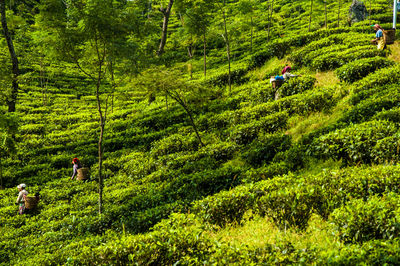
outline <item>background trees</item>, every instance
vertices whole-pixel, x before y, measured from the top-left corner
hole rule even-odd
[[[99,205],[99,213],[102,213],[103,193],[103,185],[104,181],[103,170],[103,156],[104,154],[103,145],[105,134],[105,129],[110,102],[115,88],[115,70],[120,69],[120,63],[136,59],[137,50],[134,44],[127,39],[135,31],[128,25],[135,24],[129,14],[128,6],[124,1],[100,0],[83,0],[79,1],[66,1],[64,6],[59,6],[58,18],[50,15],[50,18],[58,20],[54,27],[47,25],[58,34],[54,44],[59,48],[58,56],[70,62],[74,63],[79,70],[91,80],[94,87],[93,93],[96,97],[97,109],[99,120],[98,157]],[[43,9],[44,11],[51,12],[48,8],[56,3],[49,1],[50,5]],[[132,68],[136,61],[123,65]],[[128,72],[134,72],[133,68]]]

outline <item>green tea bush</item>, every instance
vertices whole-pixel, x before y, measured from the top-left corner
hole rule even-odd
[[[360,264],[369,265],[396,265],[400,263],[400,258],[399,254],[400,248],[399,241],[396,239],[392,240],[374,240],[365,242],[362,244],[350,244],[345,246],[339,250],[330,250],[326,255],[321,257],[321,261],[328,261],[334,265],[362,265]]]
[[[381,85],[398,84],[400,79],[400,65],[393,65],[395,66],[385,68],[378,70],[377,71],[354,83],[353,84],[353,92],[356,93],[374,88],[381,86]]]
[[[295,77],[290,79],[286,82],[279,88],[280,96],[283,97],[289,96],[302,93],[307,90],[308,90],[312,89],[316,81],[317,80],[313,77],[309,76],[306,76],[302,77]]]
[[[341,239],[346,242],[363,242],[375,239],[392,239],[397,238],[400,234],[400,216],[398,216],[400,200],[399,196],[394,194],[388,194],[383,196],[374,196],[370,198],[366,202],[360,199],[353,200],[349,202],[344,206],[334,211],[331,218],[337,227]]]
[[[378,57],[373,57],[371,58],[366,58],[357,60],[349,63],[335,70],[335,74],[340,80],[345,82],[352,83],[365,77],[371,73],[379,69],[391,66],[395,63],[393,61],[386,58]]]
[[[364,90],[358,91],[351,94],[350,93],[350,97],[349,101],[352,105],[356,105],[362,101],[367,99],[373,96],[374,95],[378,95],[381,93],[383,93],[388,90],[397,86],[397,85],[390,84],[388,85],[384,85],[371,88]]]
[[[319,196],[316,190],[304,185],[297,186],[293,185],[286,188],[282,186],[277,190],[269,191],[263,196],[257,199],[255,211],[261,215],[266,215],[274,220],[277,225],[284,228],[293,226],[302,229],[306,228],[309,219],[313,211],[313,205],[319,201]]]
[[[245,83],[249,81],[249,78],[244,76],[247,74],[247,69],[237,69],[232,71],[231,72],[231,84],[235,84],[240,85]],[[217,87],[223,87],[228,85],[229,83],[229,73],[226,73],[219,75],[209,79],[207,81],[209,85]]]
[[[400,94],[396,91],[390,90],[384,95],[375,95],[359,103],[354,107],[345,113],[343,115],[339,120],[340,122],[353,123],[359,123],[371,119],[374,115],[383,110],[389,110],[395,107],[399,107]]]
[[[276,153],[287,150],[291,147],[291,137],[287,135],[280,133],[274,134],[269,134],[257,137],[259,138],[252,142],[247,150],[241,154],[241,157],[248,163],[253,166],[260,166],[272,160],[276,154]]]
[[[305,65],[311,62],[312,58],[318,55],[324,54],[325,52],[332,51],[339,51],[340,49],[363,45],[368,45],[370,37],[365,34],[349,33],[344,31],[337,34],[331,34],[324,38],[315,40],[309,43],[302,48],[292,53],[289,57],[292,62],[296,65]]]
[[[398,133],[394,135],[377,141],[376,145],[372,148],[371,155],[374,159],[375,163],[393,163],[391,164],[398,163],[400,160],[400,133]]]
[[[291,171],[295,171],[298,169],[302,168],[305,164],[307,160],[306,151],[305,152],[305,147],[298,144],[293,144],[289,149],[278,152],[275,156],[273,160],[275,163],[284,162],[287,168],[291,170]]]
[[[373,117],[371,118],[374,120],[385,120],[397,123],[400,123],[400,107],[399,107],[388,110],[384,110],[378,113]]]
[[[170,154],[183,151],[190,151],[197,150],[199,143],[198,138],[193,134],[189,136],[185,136],[180,134],[174,134],[155,142],[153,142],[151,152],[152,156],[156,157],[159,156]]]
[[[335,209],[346,205],[347,202],[353,199],[361,199],[366,200],[374,195],[379,196],[393,192],[399,194],[399,178],[398,180],[399,170],[397,166],[384,166],[380,165],[372,168],[370,167],[353,167],[341,170],[324,171],[319,174],[307,177],[306,182],[312,188],[317,191],[316,193],[322,197],[320,199],[315,201],[313,206],[314,210],[324,218],[328,218],[331,212]]]
[[[320,137],[313,142],[312,147],[316,155],[331,158],[337,160],[341,159],[348,163],[370,163],[373,161],[378,161],[383,158],[374,157],[372,152],[374,147],[378,141],[387,137],[391,136],[397,132],[397,126],[391,122],[383,121],[372,121],[357,125],[352,125],[346,128],[337,130]]]
[[[264,117],[257,121],[250,123],[236,126],[235,128],[231,129],[230,134],[230,139],[240,145],[251,143],[255,139],[257,138],[259,134],[263,132],[268,133],[272,133],[277,131],[286,127],[288,116],[287,112],[281,112]]]
[[[171,218],[160,223],[154,227],[154,231],[145,235],[125,236],[119,239],[116,238],[105,245],[101,245],[94,249],[83,248],[82,253],[75,256],[75,263],[86,264],[90,263],[99,264],[117,264],[121,265],[135,263],[140,264],[171,265],[180,262],[195,264],[205,260],[209,255],[212,243],[207,236],[203,234],[201,226],[197,220],[193,215],[177,214],[173,214]]]
[[[323,54],[313,59],[310,66],[314,69],[323,71],[327,70],[331,70],[336,68],[342,66],[347,63],[355,60],[365,58],[379,56],[383,56],[384,52],[376,49],[376,47],[368,46],[363,47],[355,47],[342,51]]]
[[[289,168],[286,164],[285,162],[273,162],[269,164],[268,164],[256,169],[252,168],[245,172],[243,178],[243,182],[246,183],[258,182],[262,180],[272,179],[276,176],[287,174],[289,172]]]
[[[290,115],[295,114],[307,114],[313,112],[324,111],[328,110],[336,103],[337,99],[334,98],[334,94],[335,88],[315,88],[315,89],[307,91],[301,94],[298,94],[282,98],[270,104],[270,108],[276,111],[282,110],[286,110]]]
[[[228,224],[226,223],[240,222],[244,214],[252,205],[254,201],[254,194],[250,193],[249,188],[241,186],[229,191],[224,191],[212,196],[210,196],[200,201],[195,202],[192,208],[192,210],[197,216],[201,217],[204,221],[221,226]]]

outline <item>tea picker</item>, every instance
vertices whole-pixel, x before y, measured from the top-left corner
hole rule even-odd
[[[27,189],[26,191],[26,186],[25,184],[21,184],[17,186],[17,188],[19,192],[18,197],[15,204],[19,206],[19,211],[17,212],[21,215],[25,213],[25,199],[28,194]]]
[[[17,186],[19,192],[18,197],[16,201],[16,205],[20,206],[19,207],[18,213],[21,215],[28,212],[30,210],[31,210],[35,209],[40,199],[40,195],[39,192],[35,193],[35,196],[33,197],[28,196],[28,192],[26,189],[26,184],[21,184]]]
[[[74,158],[72,161],[73,167],[73,174],[71,178],[73,181],[76,176],[76,180],[86,180],[89,172],[89,169],[85,167],[83,167],[79,159],[78,158]]]

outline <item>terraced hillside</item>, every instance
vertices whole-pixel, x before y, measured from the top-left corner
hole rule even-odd
[[[272,9],[269,1],[262,2],[254,12],[253,40],[249,38],[246,14],[238,15],[243,1],[228,1],[226,10],[232,39],[231,74],[229,78],[224,39],[218,35],[223,17],[219,12],[210,25],[207,58],[207,76],[204,78],[203,55],[198,51],[192,59],[186,56],[186,43],[180,42],[184,35],[179,14],[171,15],[170,34],[162,61],[152,57],[138,75],[119,73],[119,83],[112,94],[105,93],[99,96],[109,102],[104,139],[104,173],[103,212],[98,214],[98,151],[99,121],[94,83],[71,62],[48,62],[46,72],[40,64],[22,60],[27,73],[22,77],[16,114],[1,113],[1,132],[7,141],[13,139],[15,150],[0,150],[2,186],[6,188],[0,191],[0,265],[95,265],[149,264],[154,265],[247,264],[399,264],[399,174],[400,68],[396,59],[398,42],[379,52],[369,41],[374,36],[369,24],[378,22],[388,29],[391,5],[385,1],[365,2],[371,14],[367,20],[349,26],[346,20],[350,2],[328,4],[328,29],[324,29],[324,2],[314,2],[313,20],[307,33],[311,1],[275,1]],[[31,195],[40,190],[41,200],[37,208],[28,214],[17,215],[15,185],[25,182]],[[84,182],[69,180],[72,173],[71,159],[77,156],[91,170],[89,179]],[[301,75],[283,84],[277,91],[269,82],[270,76],[278,75],[286,63],[293,66],[293,73]],[[268,19],[262,15],[273,10],[271,37],[267,42]],[[145,45],[154,44],[154,35],[149,35]],[[203,44],[200,38],[194,45],[199,51]],[[18,123],[18,130],[11,132],[13,123]],[[113,80],[107,80],[103,86],[110,86]]]

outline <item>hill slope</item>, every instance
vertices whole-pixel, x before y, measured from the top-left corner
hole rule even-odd
[[[159,96],[148,99],[148,90],[141,90],[141,83],[155,74],[146,71],[141,78],[131,80],[116,90],[106,126],[104,164],[106,177],[104,192],[104,214],[97,214],[97,150],[98,122],[95,99],[84,76],[68,64],[53,69],[48,87],[41,87],[35,78],[24,83],[17,108],[20,128],[16,138],[18,149],[17,154],[2,161],[5,189],[0,191],[0,261],[3,265],[26,263],[34,265],[69,264],[290,264],[366,264],[399,263],[398,169],[400,134],[397,125],[399,121],[399,65],[388,55],[390,51],[380,52],[368,42],[373,36],[368,23],[361,22],[351,27],[334,28],[336,4],[330,3],[329,28],[306,33],[308,15],[304,1],[278,1],[275,6],[275,35],[270,43],[265,41],[265,24],[259,22],[251,53],[247,34],[239,34],[233,49],[232,76],[233,85],[231,93],[227,88],[228,78],[223,46],[219,48],[216,36],[208,54],[209,71],[207,80],[202,77],[202,56],[197,54],[190,62],[177,56],[170,65],[180,70],[190,64],[195,71],[191,82],[203,88],[205,94],[185,95],[204,146],[199,142],[187,112],[169,97]],[[36,210],[23,216],[16,215],[14,184],[26,182],[30,193],[40,190],[42,198]],[[279,89],[279,99],[269,82],[269,77],[277,74],[288,62],[301,77],[293,78]],[[75,155],[91,168],[91,178],[86,182],[70,181],[70,161]],[[323,24],[322,3],[316,2],[313,30]],[[390,17],[390,7],[378,0],[372,9]],[[176,17],[172,22],[171,40],[179,35],[179,21]],[[171,80],[189,79],[189,72],[178,76],[171,76]],[[397,44],[390,48],[392,57],[397,54]],[[173,51],[175,43],[170,41],[167,51]],[[231,1],[230,8],[235,11],[237,2]],[[344,19],[347,9],[341,11]]]

